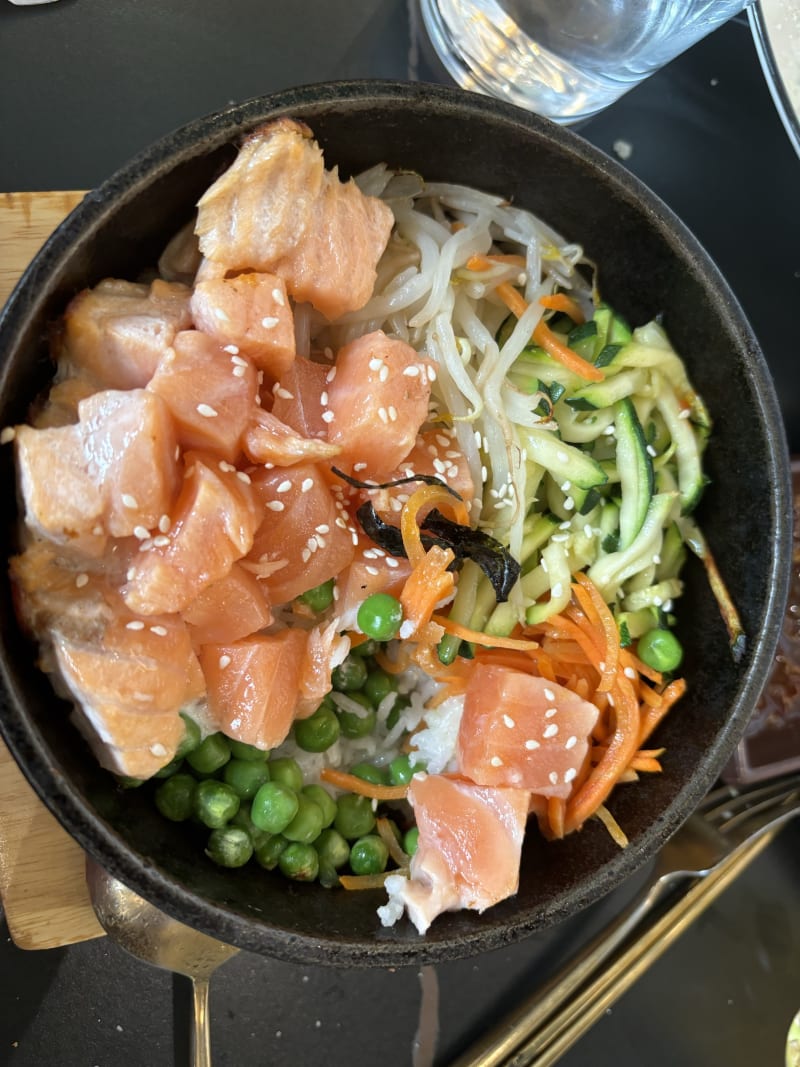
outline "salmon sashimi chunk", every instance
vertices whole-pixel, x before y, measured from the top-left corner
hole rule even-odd
[[[410,864],[410,876],[392,875],[385,880],[390,902],[377,910],[384,925],[392,925],[405,909],[420,934],[424,934],[434,919],[443,912],[467,908],[482,911],[517,892],[521,852],[528,812],[529,794],[523,789],[486,787],[446,776],[417,774],[410,784],[408,796],[419,831],[419,842]]]
[[[518,786],[545,797],[567,798],[587,756],[590,736],[599,716],[598,708],[560,685],[518,670],[494,665],[477,664],[467,688],[458,741],[459,766],[463,773],[479,784],[495,786]]]
[[[274,379],[279,379],[295,359],[294,319],[283,279],[276,275],[250,271],[239,274],[232,278],[225,277],[198,282],[192,295],[191,308],[196,327],[213,338],[228,351],[235,354],[235,349]]]
[[[313,361],[299,356],[273,388],[272,414],[304,437],[327,439],[330,413],[326,413],[329,387],[335,376],[334,368]]]
[[[185,331],[175,336],[173,348],[162,360],[148,387],[150,391],[161,397],[171,413],[177,428],[178,442],[183,449],[196,449],[213,452],[232,463],[241,452],[241,439],[250,421],[252,409],[256,404],[258,386],[256,369],[248,359],[238,354],[226,352],[214,339],[198,331]]]
[[[206,589],[226,576],[234,563],[250,551],[260,516],[248,476],[225,461],[212,456],[191,452],[184,457],[186,466],[182,488],[161,532],[143,542],[132,562],[121,593],[129,609],[141,615],[181,613]]]
[[[75,543],[81,535],[99,538],[103,533],[122,538],[154,527],[170,509],[178,489],[179,476],[175,456],[176,441],[168,409],[157,396],[140,389],[127,391],[103,390],[79,402],[78,409],[80,421],[75,425],[38,430],[21,425],[15,435],[19,479],[28,526],[39,534],[60,543]]]
[[[302,673],[307,637],[303,630],[287,628],[271,635],[254,635],[239,641],[205,645],[200,651],[199,658],[207,686],[209,715],[215,726],[229,737],[267,750],[277,746],[286,738],[292,725]]]
[[[270,569],[270,565],[282,563],[280,569],[271,568],[274,573],[264,573],[263,583],[273,604],[283,604],[336,576],[351,561],[355,549],[354,536],[347,527],[347,522],[319,468],[312,464],[298,464],[289,468],[251,471],[252,485],[264,517],[256,533],[247,561]]]
[[[418,432],[427,418],[432,378],[435,374],[433,365],[403,341],[391,339],[381,331],[375,331],[346,344],[337,354],[334,378],[328,385],[326,419],[328,423],[328,439],[342,448],[336,464],[363,479],[385,480],[407,457],[415,445]]]
[[[252,462],[262,464],[270,463],[276,466],[290,466],[300,462],[317,462],[333,459],[339,452],[339,447],[319,438],[304,436],[282,421],[272,412],[256,407],[251,414],[251,421],[245,432],[242,443],[244,452]]]
[[[254,575],[238,562],[233,564],[227,574],[220,580],[207,587],[183,612],[183,617],[188,625],[194,646],[244,638],[270,625],[273,619],[265,589]]]
[[[50,428],[74,424],[79,420],[78,404],[98,390],[93,383],[82,377],[68,377],[55,383],[50,390],[45,405],[33,414],[29,424],[38,429]]]
[[[398,598],[411,572],[411,567],[408,559],[394,557],[362,537],[352,563],[342,571],[337,579],[336,609],[341,629],[356,629],[358,609],[366,598],[376,593],[387,593]]]
[[[95,641],[79,641],[56,630],[50,634],[59,678],[75,701],[78,723],[95,747],[102,764],[112,771],[147,778],[172,759],[184,733],[184,724],[179,714],[181,708],[196,698],[197,661],[184,623],[178,618],[166,616],[142,620],[128,614],[117,617]]]
[[[322,152],[306,125],[283,117],[256,130],[244,143],[233,165],[215,182],[199,201],[197,228],[202,255],[233,270],[253,270],[278,274],[285,279],[289,294],[298,301],[307,301],[330,320],[363,306],[372,294],[377,274],[376,265],[386,246],[394,220],[391,210],[379,200],[363,195],[353,181],[341,183],[335,171],[325,171]]]
[[[191,290],[186,286],[157,279],[150,286],[110,279],[75,297],[67,308],[55,348],[62,372],[87,377],[99,388],[126,389],[144,387],[154,373],[161,358],[172,344],[176,334],[191,326],[190,298]]]

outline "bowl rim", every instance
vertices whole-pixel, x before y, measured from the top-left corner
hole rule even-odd
[[[314,115],[339,107],[367,109],[379,105],[431,105],[456,113],[469,112],[547,137],[561,152],[581,158],[606,174],[623,194],[638,200],[664,222],[724,306],[735,330],[752,357],[750,364],[764,423],[782,429],[783,420],[766,362],[741,307],[713,261],[685,225],[659,197],[621,165],[575,132],[509,104],[448,86],[368,79],[312,83],[250,99],[194,119],[149,145],[88,194],[50,236],[24,272],[0,315],[0,337],[6,338],[5,351],[15,351],[29,316],[38,314],[46,297],[45,284],[78,249],[92,241],[106,219],[147,185],[180,164],[233,141],[246,130],[271,117],[299,112],[313,128]],[[468,933],[460,929],[453,939],[381,940],[358,944],[332,934],[329,938],[311,937],[256,921],[206,899],[140,857],[90,805],[55,764],[44,741],[28,717],[3,696],[0,732],[29,783],[61,824],[84,849],[115,876],[171,914],[224,941],[285,960],[312,964],[389,966],[435,962],[467,956],[517,940],[566,916],[564,892],[518,920],[483,929],[478,921]],[[768,472],[777,527],[768,581],[766,624],[753,639],[750,669],[738,691],[729,718],[700,759],[691,778],[638,840],[641,849],[650,857],[681,824],[716,779],[736,745],[771,668],[788,591],[791,531],[789,456],[784,439],[782,449],[773,449]],[[598,875],[569,889],[569,914],[575,914],[622,882],[627,875],[623,850]],[[3,667],[4,690],[12,690]]]

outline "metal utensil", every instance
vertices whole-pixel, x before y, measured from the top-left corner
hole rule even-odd
[[[210,1067],[210,1031],[208,1011],[209,984],[212,973],[238,950],[192,928],[170,917],[142,898],[87,856],[86,878],[92,904],[98,920],[110,938],[133,956],[160,968],[184,975],[191,980],[193,988],[193,1022],[192,1059],[193,1067]]]
[[[525,1000],[519,1008],[457,1060],[453,1067],[544,1066],[554,1062],[689,924],[705,905],[732,880],[732,875],[766,843],[766,836],[800,812],[800,775],[794,775],[740,792],[729,786],[713,792],[660,853],[648,883],[626,911],[602,931],[586,950],[569,963],[546,987]],[[674,905],[656,920],[653,915],[681,882],[696,882]]]

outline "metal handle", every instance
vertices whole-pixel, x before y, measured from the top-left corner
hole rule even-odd
[[[209,995],[209,980],[204,978],[192,978],[193,996],[192,1067],[211,1067],[210,1032],[210,1025],[208,1009]]]

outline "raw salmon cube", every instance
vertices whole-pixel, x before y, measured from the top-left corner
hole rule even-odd
[[[358,610],[365,599],[375,593],[387,593],[398,598],[411,571],[410,562],[405,558],[396,558],[389,555],[382,549],[369,543],[368,539],[362,537],[354,559],[350,565],[342,572],[337,581],[338,596],[336,603],[337,616],[342,629],[355,629]]]
[[[62,631],[70,636],[88,637],[104,629],[113,616],[115,598],[110,576],[101,562],[99,571],[94,569],[95,561],[45,540],[33,540],[22,553],[11,558],[9,565],[17,616],[34,634],[41,634],[57,623]]]
[[[272,390],[273,396],[272,414],[303,437],[328,439],[328,417],[326,413],[326,399],[330,383],[333,379],[331,367],[304,358],[298,357]]]
[[[227,575],[234,563],[250,551],[259,519],[255,498],[247,475],[237,471],[226,461],[197,453],[187,453],[183,485],[164,531],[146,540],[133,560],[122,592],[126,604],[132,611],[144,615],[181,612],[187,608],[201,592]]]
[[[256,577],[239,563],[234,563],[229,571],[223,578],[206,588],[183,612],[183,617],[187,623],[195,647],[205,644],[239,640],[268,626],[273,618],[266,591]]]
[[[490,786],[517,786],[546,797],[568,798],[587,753],[590,735],[599,717],[598,708],[562,686],[539,677],[505,667],[480,664],[474,670],[467,689],[458,742],[459,765],[463,773],[479,784]]]
[[[192,296],[191,307],[196,327],[213,338],[229,351],[236,349],[275,380],[285,373],[295,358],[294,318],[287,296],[284,281],[276,275],[246,271],[231,278],[224,277],[200,282],[196,285]]]
[[[189,305],[191,290],[186,286],[157,279],[150,286],[109,279],[75,297],[67,308],[55,352],[60,362],[72,372],[88,378],[100,388],[128,389],[145,386],[154,373],[161,358],[171,345],[177,333],[190,327],[191,317]]]
[[[388,338],[381,330],[351,341],[337,352],[334,377],[327,390],[328,404],[325,415],[328,427],[328,439],[342,448],[336,464],[364,479],[383,480],[403,462],[414,447],[418,432],[427,418],[433,366],[405,342]]]
[[[419,831],[419,843],[410,865],[410,878],[395,874],[385,881],[390,903],[378,911],[385,925],[391,925],[405,909],[420,933],[425,933],[433,919],[443,912],[465,908],[482,911],[517,892],[521,851],[528,811],[528,793],[523,789],[485,787],[439,775],[419,775],[412,779],[408,796]]]
[[[301,462],[314,462],[333,459],[339,452],[339,447],[321,439],[305,437],[279,419],[273,412],[268,412],[257,406],[252,412],[251,421],[244,435],[242,443],[245,453],[252,462],[262,464],[270,463],[276,466],[288,466]]]
[[[352,560],[354,549],[353,538],[319,469],[311,464],[298,464],[289,468],[251,472],[253,487],[264,517],[256,533],[248,559],[255,564],[285,562],[281,568],[262,578],[273,604],[283,604],[335,576]]]
[[[215,340],[198,331],[185,331],[175,337],[173,348],[162,360],[148,388],[164,400],[176,424],[178,441],[182,448],[213,452],[232,463],[240,453],[242,436],[249,423],[257,392],[257,373],[251,362],[244,357],[226,352]]]
[[[307,639],[306,633],[299,629],[287,628],[271,635],[254,635],[240,641],[206,645],[200,651],[200,662],[207,683],[209,712],[216,727],[231,738],[265,749],[276,747],[287,737],[294,718]]]

